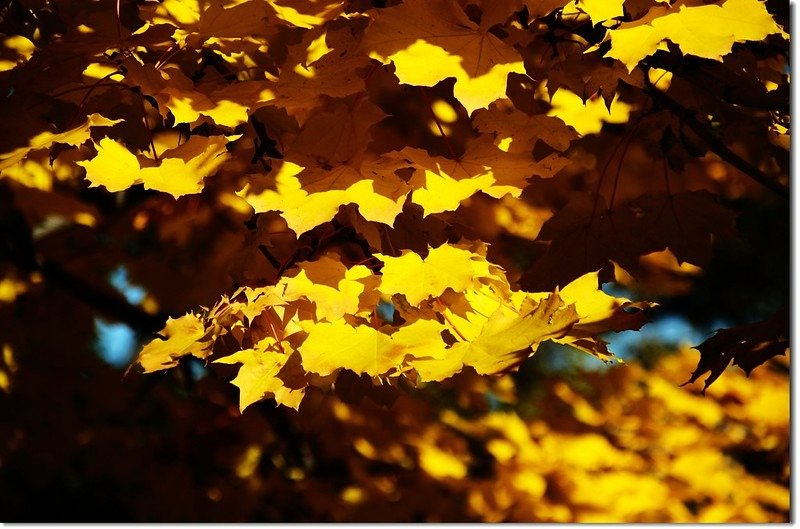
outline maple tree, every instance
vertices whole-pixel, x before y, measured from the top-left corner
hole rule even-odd
[[[69,332],[73,312],[76,351],[90,340],[77,321],[102,315],[136,330],[142,343],[121,384],[187,383],[194,365],[236,386],[237,410],[258,409],[286,439],[325,443],[324,430],[349,433],[332,442],[324,461],[354,445],[360,455],[346,472],[352,481],[339,491],[312,482],[312,512],[327,519],[412,519],[422,506],[395,513],[360,508],[370,498],[383,505],[398,489],[373,478],[368,461],[416,469],[408,483],[441,488],[468,499],[466,512],[451,504],[425,518],[559,521],[774,520],[787,511],[780,475],[755,477],[714,454],[741,445],[777,454],[786,447],[788,416],[776,416],[769,431],[719,396],[706,402],[680,383],[722,386],[739,402],[754,398],[742,376],[724,372],[732,362],[757,381],[780,380],[788,345],[788,9],[779,2],[663,0],[411,0],[382,2],[309,0],[110,0],[105,2],[13,0],[0,4],[0,77],[4,121],[0,127],[0,251],[1,387],[12,396],[27,378],[16,360]],[[572,425],[533,421],[509,384],[521,391],[542,350],[578,351],[613,366],[621,362],[609,341],[615,333],[638,330],[661,311],[726,326],[672,363],[584,377],[601,385],[618,376],[624,389],[602,389],[591,406],[570,385],[533,374],[553,395],[536,397],[543,407],[556,397],[576,410]],[[624,415],[605,399],[654,408],[651,398],[671,402],[687,436],[707,436],[708,443],[678,442],[641,424],[632,428],[653,442],[673,442],[691,455],[673,465],[615,433],[586,433]],[[604,485],[634,497],[639,486],[670,503],[664,507],[636,500],[631,508],[595,505],[580,480],[529,454],[561,439],[581,450],[615,452],[608,460],[566,462],[585,479],[606,468]],[[694,464],[762,489],[732,502],[693,482]],[[252,438],[235,472],[253,487],[251,498],[279,486],[253,477],[266,450]],[[136,299],[110,289],[107,278],[122,269],[143,292]],[[645,479],[648,467],[694,487],[691,497]],[[469,465],[491,456],[502,486],[494,487]],[[753,439],[707,433],[723,422],[754,430]],[[472,399],[504,393],[504,411],[480,409]],[[60,302],[64,323],[43,307],[55,289],[70,296]],[[289,481],[304,481],[303,465],[277,464]],[[34,339],[27,336],[43,319],[59,330]],[[651,397],[636,397],[636,384],[652,384]],[[397,447],[380,431],[389,424],[397,433]],[[208,384],[219,405],[225,386]],[[303,518],[286,510],[267,517]],[[346,507],[328,505],[339,494]]]

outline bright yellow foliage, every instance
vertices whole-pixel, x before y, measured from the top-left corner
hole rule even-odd
[[[668,40],[678,45],[683,53],[709,59],[719,60],[730,52],[734,43],[739,42],[762,40],[771,34],[783,32],[766,9],[765,4],[759,0],[727,0],[717,4],[704,5],[699,2],[681,1],[671,5],[654,7],[641,19],[624,23],[607,33],[612,45],[606,56],[621,60],[631,72],[642,59],[654,53],[664,41]]]
[[[405,252],[401,257],[394,257],[378,254],[374,255],[384,263],[379,290],[386,295],[403,294],[410,303],[417,305],[424,299],[441,295],[448,288],[460,293],[471,285],[473,280],[472,252],[449,245],[443,245],[437,248],[432,248],[424,259],[414,252]]]
[[[110,191],[121,191],[137,183],[143,183],[146,189],[153,189],[171,194],[176,198],[188,194],[196,194],[202,191],[204,178],[215,173],[229,157],[225,146],[227,139],[223,136],[202,137],[193,135],[188,141],[175,148],[162,153],[159,165],[152,167],[142,167],[138,158],[126,148],[114,140],[103,138],[97,146],[97,155],[89,161],[77,162],[86,169],[86,176],[93,186],[102,185]]]
[[[714,386],[705,397],[689,389],[675,387],[674,380],[692,366],[694,359],[688,349],[662,359],[652,371],[632,364],[597,373],[582,373],[575,385],[556,380],[543,381],[545,393],[555,389],[563,403],[536,397],[536,417],[527,419],[520,409],[524,402],[511,397],[505,411],[447,410],[425,407],[409,398],[399,400],[391,410],[382,411],[369,406],[347,405],[332,399],[330,413],[335,422],[324,425],[347,433],[340,443],[363,445],[350,486],[362,490],[362,504],[385,503],[392,495],[413,499],[422,480],[431,477],[446,494],[458,500],[453,508],[465,506],[471,517],[486,522],[687,522],[740,523],[784,520],[789,507],[788,458],[781,479],[747,472],[737,455],[759,449],[758,441],[768,434],[779,440],[770,450],[776,460],[789,449],[789,417],[787,413],[766,432],[761,431],[764,408],[753,409],[736,393],[757,394],[768,389],[788,400],[790,379],[784,374],[768,369],[756,370],[751,378],[732,372],[726,387]],[[405,469],[412,467],[425,476],[384,489],[369,486],[379,476],[367,470],[378,460]],[[501,379],[488,387],[481,378],[462,378],[461,391],[499,392]],[[701,405],[716,411],[713,420],[699,420],[693,409]],[[653,386],[672,386],[676,393],[650,391]],[[483,459],[481,472],[473,472],[476,457]],[[592,420],[586,421],[585,405],[591,408]],[[358,513],[358,505],[347,507]]]
[[[90,187],[104,186],[108,191],[113,192],[125,190],[139,181],[141,168],[137,157],[124,146],[118,142],[109,138],[102,138],[96,146],[97,154],[92,160],[76,162],[86,169],[86,178],[90,183]]]
[[[298,264],[299,272],[283,277],[274,285],[257,288],[242,288],[213,307],[203,321],[191,314],[170,322],[163,332],[168,341],[155,340],[146,346],[139,360],[148,372],[176,364],[180,356],[191,354],[205,359],[216,340],[228,334],[241,345],[241,350],[223,362],[244,364],[234,384],[240,387],[242,409],[256,400],[273,398],[296,409],[304,395],[300,391],[309,385],[330,386],[330,376],[344,370],[370,376],[378,384],[402,375],[416,383],[449,379],[469,366],[480,374],[496,374],[514,370],[546,340],[559,341],[606,360],[610,355],[598,334],[606,330],[636,329],[645,322],[641,313],[630,314],[624,310],[647,308],[647,303],[635,304],[600,293],[597,274],[589,274],[564,288],[565,300],[557,293],[529,293],[512,289],[501,268],[485,260],[486,245],[464,242],[458,245],[444,244],[430,250],[424,259],[414,252],[404,252],[398,257],[374,254],[383,264],[379,274],[360,264],[347,267],[331,255]],[[389,300],[403,323],[381,322],[378,305]],[[300,362],[286,364],[296,350]],[[282,387],[297,391],[286,393]]]
[[[307,193],[297,176],[304,168],[290,162],[283,162],[274,177],[275,189],[267,189],[255,193],[249,184],[236,194],[242,196],[257,212],[280,211],[291,230],[300,235],[333,218],[341,205],[351,203],[358,204],[360,212],[366,219],[392,225],[395,218],[400,212],[405,201],[405,195],[393,200],[375,192],[372,180],[360,180],[346,189]]]
[[[147,372],[165,369],[176,366],[182,356],[191,355],[204,359],[210,352],[208,347],[211,343],[200,341],[206,338],[206,329],[201,319],[193,313],[189,313],[176,319],[169,318],[164,329],[161,333],[166,339],[156,338],[144,346],[137,359],[137,363]]]
[[[524,67],[521,61],[504,64],[494,64],[489,71],[480,75],[471,74],[464,69],[462,57],[448,54],[444,49],[418,38],[410,47],[395,53],[389,57],[396,67],[396,73],[401,82],[421,86],[431,86],[448,77],[455,77],[454,95],[462,104],[469,114],[480,108],[485,108],[494,101],[505,96],[507,78],[509,73],[525,73]]]
[[[359,310],[359,296],[365,289],[365,284],[358,280],[372,275],[369,269],[362,265],[357,266],[347,269],[338,261],[330,257],[324,257],[317,261],[299,264],[301,270],[298,275],[290,280],[285,280],[286,287],[283,298],[287,301],[294,301],[303,297],[315,304],[318,319],[331,322],[342,318],[347,314],[357,314]],[[335,274],[333,278],[325,278],[323,274],[329,276]],[[314,277],[313,282],[308,276]],[[337,272],[341,271],[341,277]]]
[[[486,106],[494,100],[505,97],[506,80],[510,72],[525,73],[524,66],[515,50],[499,39],[467,18],[454,0],[437,0],[433,1],[411,0],[398,6],[376,12],[363,44],[372,56],[386,62],[393,61],[400,82],[422,86],[431,86],[448,77],[456,78],[454,93],[469,113]]]
[[[331,323],[320,323],[312,327],[308,337],[299,348],[305,370],[323,375],[327,375],[342,367],[358,373],[364,373],[374,376],[384,373],[398,365],[403,356],[403,348],[395,346],[390,336],[368,326],[363,325],[354,327],[341,320],[337,320]]]
[[[547,115],[558,117],[577,131],[581,135],[595,134],[601,131],[604,123],[627,123],[632,106],[618,100],[618,96],[615,96],[609,110],[602,98],[591,98],[585,102],[576,94],[564,89],[559,89],[553,95],[550,103],[552,108]]]
[[[279,351],[273,338],[267,338],[258,344],[258,349],[246,349],[214,361],[218,363],[229,364],[242,363],[237,375],[231,382],[239,388],[240,394],[239,406],[242,411],[252,404],[269,397],[274,398],[277,403],[291,408],[298,409],[304,395],[304,389],[293,389],[285,386],[284,382],[277,376],[288,360],[288,355]],[[281,346],[285,348],[290,345],[285,343]]]
[[[589,15],[594,25],[610,19],[623,16],[623,0],[574,0],[573,5],[578,9]]]
[[[212,136],[206,137],[192,136],[189,140],[177,147],[163,152],[158,166],[143,168],[140,175],[146,189],[153,189],[171,194],[176,198],[188,194],[200,193],[203,188],[203,180],[207,177],[213,175],[230,157],[225,146],[228,140],[225,136]]]
[[[87,141],[90,137],[90,129],[93,127],[103,127],[112,125],[118,123],[123,120],[113,120],[96,113],[88,116],[84,124],[60,133],[46,132],[41,132],[29,140],[29,144],[25,147],[21,147],[7,153],[0,154],[0,171],[3,171],[21,161],[32,151],[36,151],[50,147],[55,143],[61,143],[73,146],[77,146]]]

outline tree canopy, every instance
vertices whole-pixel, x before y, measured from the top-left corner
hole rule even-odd
[[[62,520],[679,521],[783,521],[788,516],[789,138],[788,5],[758,0],[389,0],[9,0],[0,2],[0,344],[0,408],[8,427],[0,440],[0,489],[8,519],[32,520],[41,515],[32,494],[89,491],[101,499],[103,482],[156,488],[147,493],[110,495],[109,512],[93,511],[89,502],[57,504]],[[643,336],[649,323],[665,332],[630,348],[617,337]],[[669,320],[696,330],[693,336],[667,337]],[[47,424],[68,438],[59,451],[48,445]],[[161,457],[178,474],[157,484]],[[105,450],[129,462],[98,468]],[[152,505],[159,493],[176,493],[172,505]],[[139,421],[122,446],[111,442]],[[44,456],[48,470],[25,474]],[[201,482],[198,491],[186,491],[192,474]]]

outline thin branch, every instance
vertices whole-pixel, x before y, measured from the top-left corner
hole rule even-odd
[[[259,250],[262,254],[276,270],[279,270],[282,266],[279,260],[273,255],[265,244],[259,244],[258,247]]]
[[[697,119],[694,112],[686,108],[653,86],[646,74],[644,78],[649,89],[649,93],[653,99],[676,114],[681,120],[686,125],[701,139],[706,143],[709,149],[722,159],[738,169],[766,188],[786,199],[790,198],[788,189],[771,178],[734,152],[707,127]]]
[[[130,304],[120,296],[110,294],[92,284],[60,267],[55,263],[46,261],[40,265],[40,270],[46,282],[67,292],[74,297],[100,312],[115,320],[122,322],[142,333],[149,334],[161,331],[168,316],[161,314],[150,314],[138,307]]]
[[[122,44],[123,41],[122,37],[121,24],[121,0],[116,0],[115,20],[116,24],[116,29],[119,43]]]

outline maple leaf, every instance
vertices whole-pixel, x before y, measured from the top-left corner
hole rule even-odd
[[[695,347],[700,353],[701,357],[695,370],[686,384],[693,383],[706,373],[710,374],[704,381],[703,393],[722,374],[731,362],[739,367],[749,376],[752,370],[775,356],[784,355],[790,346],[789,337],[789,306],[785,306],[765,320],[718,331],[712,337]]]
[[[86,169],[86,177],[92,187],[104,186],[107,190],[112,192],[121,191],[130,187],[140,181],[139,174],[141,169],[139,161],[136,156],[120,143],[109,138],[102,138],[95,146],[97,153],[91,160],[75,162]]]
[[[589,99],[594,99],[595,95],[602,97],[608,109],[612,103],[619,96],[618,89],[620,80],[629,86],[644,87],[643,73],[641,69],[635,69],[631,72],[618,60],[609,65],[607,60],[594,54],[585,54],[580,50],[567,49],[562,60],[546,68],[542,73],[546,73],[546,90],[551,100],[557,91],[562,88],[579,96],[584,103]],[[540,72],[535,70],[536,75]]]
[[[623,0],[574,0],[571,5],[589,15],[594,25],[607,20],[623,16]]]
[[[326,109],[318,112],[304,124],[303,128],[287,150],[286,159],[305,166],[315,163],[326,166],[333,166],[352,160],[356,155],[365,151],[371,139],[370,128],[387,116],[384,112],[367,98],[359,94],[346,99],[332,101]]]
[[[515,368],[537,349],[538,344],[546,340],[564,337],[578,320],[579,316],[572,305],[566,306],[557,292],[549,295],[530,310],[519,313],[511,312],[499,308],[486,318],[477,336],[468,342],[461,342],[453,346],[454,350],[463,349],[463,363],[472,367],[480,374],[496,374]]]
[[[432,86],[449,77],[455,77],[454,94],[470,114],[475,109],[485,107],[494,100],[505,97],[506,79],[510,72],[526,73],[521,58],[512,47],[470,20],[454,0],[409,0],[401,5],[370,13],[374,21],[365,32],[363,43],[365,50],[385,63],[390,61],[394,63],[399,80],[403,83],[422,86]]]
[[[508,195],[517,197],[527,185],[527,179],[535,175],[545,178],[553,176],[571,162],[566,158],[553,153],[538,161],[534,160],[530,153],[520,151],[506,152],[495,145],[491,136],[487,134],[467,141],[465,153],[456,160],[432,155],[423,150],[407,147],[401,151],[387,155],[406,159],[422,169],[416,171],[409,183],[414,190],[410,200],[423,207],[425,215],[455,210],[463,200],[479,192],[498,198]]]
[[[299,263],[300,273],[292,278],[284,278],[280,283],[285,286],[283,297],[286,301],[293,301],[303,297],[314,303],[316,308],[316,313],[319,320],[332,321],[342,318],[345,314],[356,315],[359,311],[359,296],[365,291],[365,283],[358,281],[373,274],[366,266],[358,265],[348,269],[340,261],[324,255],[319,261]]]
[[[718,4],[705,5],[683,0],[670,6],[653,7],[642,19],[623,23],[615,29],[608,31],[607,38],[611,40],[611,48],[605,56],[618,59],[626,65],[629,71],[633,70],[642,59],[654,53],[667,40],[677,44],[683,53],[709,59],[719,60],[730,52],[734,43],[739,42],[764,40],[769,35],[783,32],[768,12],[764,3],[758,0],[727,0]]]
[[[340,319],[336,321],[319,323],[311,328],[308,336],[298,349],[301,355],[304,370],[323,375],[328,375],[341,368],[348,369],[357,373],[365,373],[371,376],[377,376],[385,373],[399,365],[404,355],[402,348],[395,345],[390,336],[369,326],[361,325],[354,327]]]
[[[721,238],[734,238],[735,213],[722,205],[708,191],[687,191],[672,195],[660,194],[644,195],[628,203],[616,207],[609,212],[601,198],[596,202],[584,195],[577,196],[545,223],[538,239],[551,241],[548,251],[526,271],[521,282],[527,289],[546,290],[557,285],[563,285],[588,272],[604,267],[612,259],[630,273],[638,271],[640,256],[669,248],[681,262],[686,261],[702,267],[711,257],[712,234]]]
[[[602,130],[603,123],[627,123],[632,107],[618,99],[618,95],[614,95],[613,99],[607,106],[601,98],[592,98],[584,102],[579,96],[566,89],[558,89],[552,96],[550,102],[552,108],[547,115],[557,117],[577,131],[582,136],[598,133]]]
[[[240,411],[244,411],[247,407],[254,403],[270,397],[274,398],[277,403],[298,410],[305,393],[304,389],[295,389],[287,387],[278,375],[287,363],[290,356],[279,351],[273,338],[265,338],[256,348],[242,350],[214,361],[215,363],[230,364],[241,364],[237,376],[230,382],[240,389],[239,405]],[[288,342],[281,342],[284,349],[289,347]]]
[[[394,199],[375,192],[375,183],[371,180],[363,180],[357,181],[345,189],[335,189],[310,194],[305,190],[297,175],[305,168],[287,161],[282,163],[279,168],[268,175],[267,180],[274,184],[274,190],[262,184],[259,191],[254,184],[255,178],[237,193],[251,205],[256,212],[278,211],[293,231],[299,235],[308,231],[332,219],[342,204],[358,203],[360,212],[366,219],[391,225],[402,209],[405,199],[404,195]]]
[[[448,287],[456,292],[463,291],[472,285],[474,275],[473,252],[447,244],[431,249],[424,259],[414,252],[404,251],[399,258],[380,254],[373,255],[384,263],[379,290],[386,295],[403,294],[410,304],[417,305],[426,298],[440,296]]]
[[[655,303],[643,302],[632,302],[626,298],[616,297],[605,293],[601,288],[602,280],[599,272],[593,272],[584,275],[571,282],[558,291],[565,304],[573,304],[579,316],[579,320],[572,331],[579,331],[583,334],[594,335],[609,331],[620,331],[639,328],[647,321],[642,310],[635,311],[630,309],[641,309],[653,307]]]
[[[59,143],[74,146],[80,145],[90,139],[90,132],[93,127],[104,127],[113,125],[122,121],[121,119],[111,120],[99,114],[95,113],[88,116],[85,123],[63,132],[57,133],[47,131],[41,132],[29,139],[27,146],[18,148],[10,152],[0,154],[0,171],[7,169],[24,159],[30,152],[48,148],[54,144]]]
[[[305,63],[311,50],[312,43],[307,46],[299,46],[300,50],[292,49],[292,53],[300,55],[293,61],[297,64],[292,68],[285,68],[274,85],[275,97],[268,100],[269,104],[286,109],[302,125],[314,108],[322,106],[328,98],[344,98],[365,90],[362,72],[368,71],[371,61],[366,55],[344,51],[344,57],[339,49],[329,50],[318,59]]]
[[[600,334],[611,331],[637,330],[648,321],[644,311],[657,305],[650,302],[632,302],[625,298],[611,296],[601,290],[602,281],[598,272],[593,272],[584,275],[566,285],[559,293],[565,304],[573,305],[579,318],[565,337],[554,339],[555,342],[566,344],[590,354],[605,362],[609,362],[613,355],[608,349],[606,342],[596,337]],[[535,299],[539,296],[531,296]]]
[[[163,152],[159,164],[154,167],[142,167],[139,158],[119,143],[108,138],[104,138],[96,145],[97,155],[89,161],[76,162],[86,169],[86,176],[93,187],[102,185],[110,191],[120,191],[128,188],[137,183],[143,183],[145,188],[169,193],[176,198],[188,194],[200,193],[203,188],[203,180],[217,171],[230,157],[226,148],[227,138],[223,136],[213,136],[209,137],[193,136],[178,147]],[[154,161],[142,158],[148,164]]]
[[[165,339],[156,338],[144,346],[137,358],[136,363],[142,366],[145,372],[151,372],[177,366],[181,357],[191,355],[204,360],[210,354],[210,342],[202,341],[206,336],[206,330],[201,318],[191,312],[176,319],[169,318],[164,328],[160,333]]]
[[[207,177],[213,175],[231,157],[225,147],[229,140],[226,136],[192,136],[186,142],[175,148],[162,152],[159,166],[143,168],[140,175],[146,189],[152,189],[172,194],[176,198],[188,194],[200,193],[203,188],[203,180]]]
[[[477,110],[473,116],[473,122],[479,131],[494,134],[496,144],[504,140],[511,140],[506,152],[531,152],[535,146],[537,141],[541,141],[559,151],[565,151],[573,140],[577,139],[578,135],[563,120],[558,117],[536,114],[531,115],[517,109],[511,105],[503,105],[494,102],[487,110]]]

